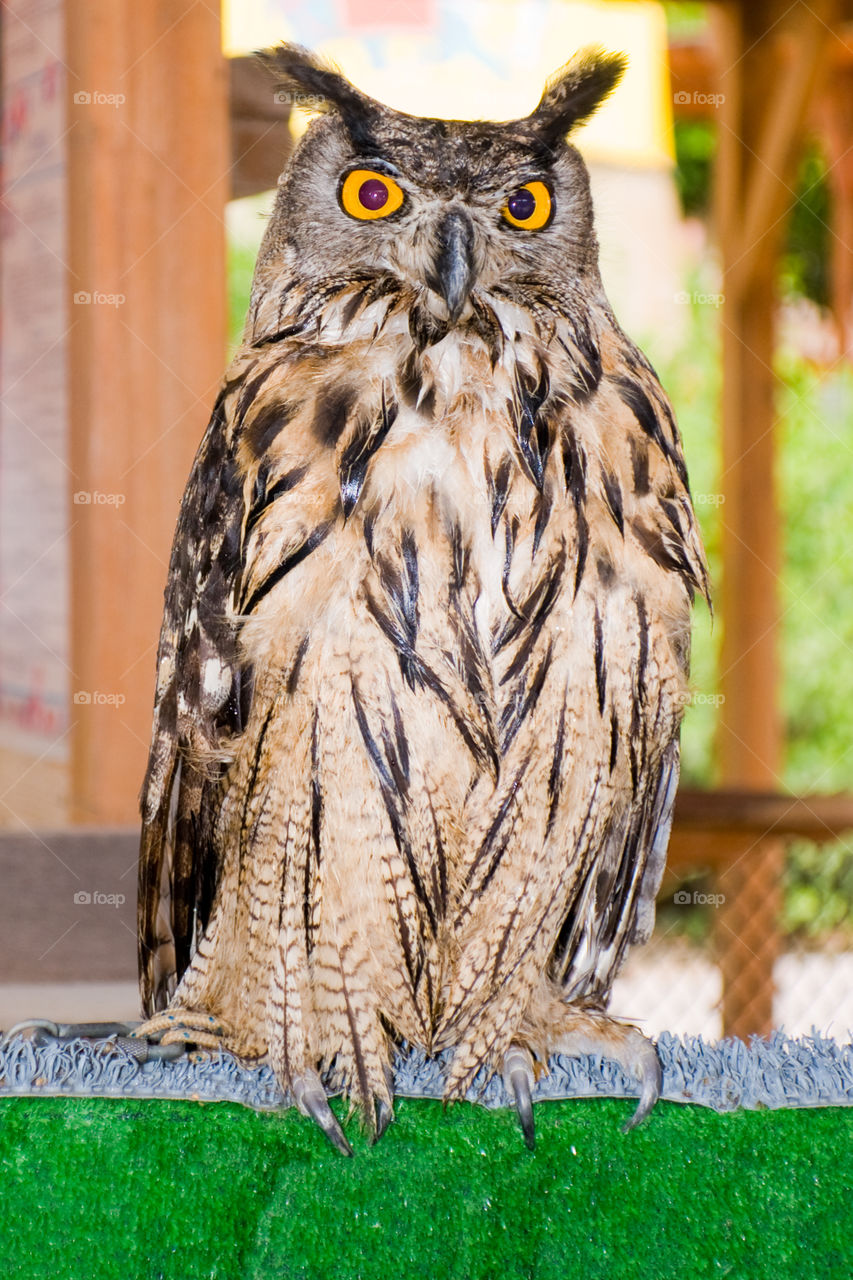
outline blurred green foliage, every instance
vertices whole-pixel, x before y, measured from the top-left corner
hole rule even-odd
[[[675,180],[684,215],[703,217],[710,213],[711,179],[714,155],[716,150],[716,130],[710,122],[704,120],[676,119],[674,123],[674,136],[676,159]]]
[[[804,296],[824,308],[830,302],[830,246],[831,204],[826,162],[819,146],[813,142],[807,145],[800,160],[795,187],[797,198],[788,221],[780,264],[780,289],[788,297]],[[705,218],[710,215],[713,163],[716,150],[717,131],[712,121],[679,118],[674,126],[676,160],[675,181],[685,215]]]
[[[256,246],[246,244],[229,237],[228,246],[228,329],[229,355],[236,349],[241,339],[248,303],[257,250]]]
[[[784,294],[805,296],[823,307],[828,306],[831,298],[830,275],[831,200],[825,159],[820,147],[813,143],[807,147],[801,159],[797,179],[797,199],[790,217],[781,263],[781,284]]]

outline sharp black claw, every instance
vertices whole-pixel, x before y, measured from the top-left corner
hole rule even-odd
[[[310,1071],[293,1081],[293,1096],[299,1110],[314,1121],[322,1130],[331,1144],[344,1155],[350,1157],[354,1153],[341,1127],[330,1106],[320,1078],[315,1072]]]
[[[375,1109],[376,1111],[376,1129],[374,1142],[378,1141],[385,1133],[394,1118],[393,1109],[383,1099],[376,1099]]]
[[[505,1054],[504,1065],[504,1078],[506,1086],[514,1098],[516,1111],[526,1146],[532,1152],[535,1148],[535,1125],[531,1092],[533,1080],[532,1061],[528,1052],[517,1048],[512,1048]]]
[[[627,1133],[641,1123],[649,1114],[660,1097],[662,1085],[662,1069],[655,1047],[650,1041],[646,1041],[646,1049],[639,1064],[639,1076],[641,1084],[641,1094],[639,1103],[633,1115],[622,1128],[622,1133]]]

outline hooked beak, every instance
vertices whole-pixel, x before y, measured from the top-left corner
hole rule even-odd
[[[457,321],[468,299],[474,280],[473,252],[474,248],[474,228],[467,214],[461,208],[454,208],[447,213],[439,225],[437,233],[438,250],[435,260],[435,272],[426,280],[429,287],[443,298],[447,306],[452,324]]]

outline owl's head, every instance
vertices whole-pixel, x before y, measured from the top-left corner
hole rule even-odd
[[[597,250],[587,172],[579,153],[565,140],[572,129],[586,121],[616,85],[625,67],[624,55],[584,50],[550,79],[536,108],[525,118],[508,122],[473,122],[413,117],[386,107],[356,89],[339,72],[299,46],[284,45],[261,55],[292,102],[310,102],[321,113],[308,129],[282,177],[275,206],[259,256],[252,304],[294,285],[329,293],[351,281],[384,280],[386,290],[404,291],[410,303],[444,330],[466,322],[479,298],[485,301],[497,289],[503,297],[525,299],[537,285],[550,295],[598,286]]]

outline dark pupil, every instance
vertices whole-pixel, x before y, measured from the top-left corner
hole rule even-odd
[[[531,218],[536,208],[536,200],[534,194],[529,190],[522,188],[509,197],[507,204],[508,212],[518,221],[525,221]]]
[[[379,179],[368,179],[359,187],[358,198],[364,208],[373,211],[380,209],[388,202],[388,189],[385,183]]]

